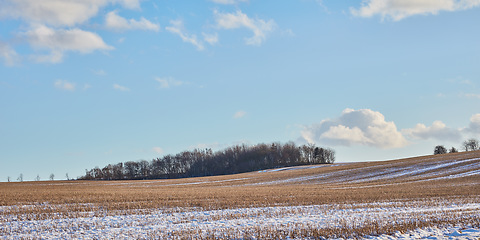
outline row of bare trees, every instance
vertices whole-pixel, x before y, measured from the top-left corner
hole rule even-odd
[[[110,164],[102,168],[96,167],[90,170],[86,170],[86,174],[78,179],[87,180],[113,180],[136,179],[152,179],[175,178],[193,177],[232,174],[287,166],[317,164],[326,164],[335,162],[335,151],[331,149],[318,147],[312,144],[307,145],[297,146],[292,142],[284,144],[277,143],[267,144],[261,144],[250,146],[244,144],[230,147],[220,151],[214,152],[210,149],[196,149],[192,151],[186,151],[173,155],[169,155],[151,160],[129,161],[122,163]]]
[[[17,179],[17,181],[22,182],[24,181],[24,178],[23,173],[20,173]],[[49,177],[50,182],[55,180],[55,176],[52,172]],[[40,181],[41,179],[39,174],[37,174],[37,176],[33,179],[36,181]],[[7,178],[7,182],[11,182],[12,180],[12,179],[9,175]],[[67,180],[70,180],[68,173],[66,173],[66,175],[65,175]]]
[[[471,139],[465,140],[462,144],[462,149],[466,151],[473,151],[480,150],[480,147],[479,140],[472,138]],[[437,145],[434,150],[434,155],[439,154],[454,153],[459,151],[454,147],[453,147],[449,150],[448,150],[442,145]]]

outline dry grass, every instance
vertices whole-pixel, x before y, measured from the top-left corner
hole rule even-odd
[[[452,178],[446,169],[454,169],[447,164],[457,162],[454,166],[457,175],[474,170],[480,170],[480,151],[471,152],[422,157],[380,162],[369,162],[331,165],[312,168],[302,167],[291,170],[247,173],[234,175],[170,180],[128,181],[71,181],[0,183],[0,224],[7,221],[34,220],[129,214],[142,214],[161,209],[165,211],[184,211],[189,208],[206,210],[251,207],[338,204],[389,202],[393,201],[403,204],[420,201],[427,205],[437,199],[478,203],[480,199],[480,174]],[[428,220],[414,220],[397,224],[376,223],[362,224],[356,227],[348,226],[317,229],[306,226],[291,226],[275,229],[250,229],[245,236],[267,239],[276,239],[291,236],[303,237],[350,236],[384,233],[389,233],[438,224],[454,224],[459,222],[450,218],[441,217]],[[414,166],[418,167],[433,166],[431,170],[427,170],[417,174],[407,174],[396,177],[383,177]],[[479,216],[461,221],[479,226]],[[203,233],[206,239],[221,237],[210,233]],[[182,236],[192,236],[187,233],[176,232]],[[227,230],[225,238],[231,238]],[[236,216],[222,216],[230,219]],[[445,163],[445,167],[435,167]],[[0,236],[7,233],[0,232]]]

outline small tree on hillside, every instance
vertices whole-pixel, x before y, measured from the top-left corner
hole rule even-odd
[[[442,145],[437,145],[434,150],[434,153],[435,155],[440,154],[445,154],[447,153],[447,149]]]
[[[454,147],[452,147],[449,151],[449,153],[456,153],[459,151]]]
[[[54,173],[50,174],[49,178],[52,182],[54,179],[54,174],[52,174]]]
[[[467,151],[474,151],[479,149],[479,141],[476,139],[473,138],[465,141],[464,141],[462,145],[466,152]]]

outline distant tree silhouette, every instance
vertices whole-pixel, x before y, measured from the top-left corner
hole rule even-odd
[[[54,174],[52,174],[54,173],[50,174],[49,178],[52,182],[54,179]]]
[[[20,173],[19,177],[17,179],[19,182],[23,182],[23,173]]]
[[[299,165],[316,164],[327,164],[335,162],[335,151],[331,149],[318,147],[312,144],[297,147],[292,141],[284,144],[277,143],[267,144],[262,143],[253,146],[241,145],[232,146],[214,153],[211,149],[195,149],[192,151],[186,151],[173,155],[167,155],[161,158],[157,158],[150,161],[143,160],[137,161],[128,161],[123,163],[113,164],[109,164],[101,169],[97,167],[90,170],[85,169],[85,175],[79,178],[83,180],[111,180],[134,179],[151,179],[192,177],[231,174],[261,170],[271,168]]]
[[[452,147],[449,151],[449,153],[456,153],[459,151],[454,147]]]

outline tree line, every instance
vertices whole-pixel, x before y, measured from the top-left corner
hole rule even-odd
[[[480,150],[480,145],[479,140],[473,138],[471,139],[465,140],[462,144],[462,146],[463,150],[468,151],[473,151]],[[454,147],[453,147],[448,150],[442,145],[437,145],[434,149],[434,153],[435,155],[439,154],[454,153],[459,151]]]
[[[114,164],[110,164],[102,168],[96,167],[90,170],[86,169],[86,174],[78,179],[81,180],[122,180],[145,179],[161,179],[195,177],[232,174],[289,166],[317,164],[329,164],[335,162],[335,151],[331,149],[327,148],[318,147],[312,144],[297,146],[292,142],[282,144],[278,143],[266,144],[263,143],[252,146],[244,145],[237,145],[215,152],[210,149],[195,149],[192,151],[186,151],[173,155],[168,155],[151,160],[130,161]]]

